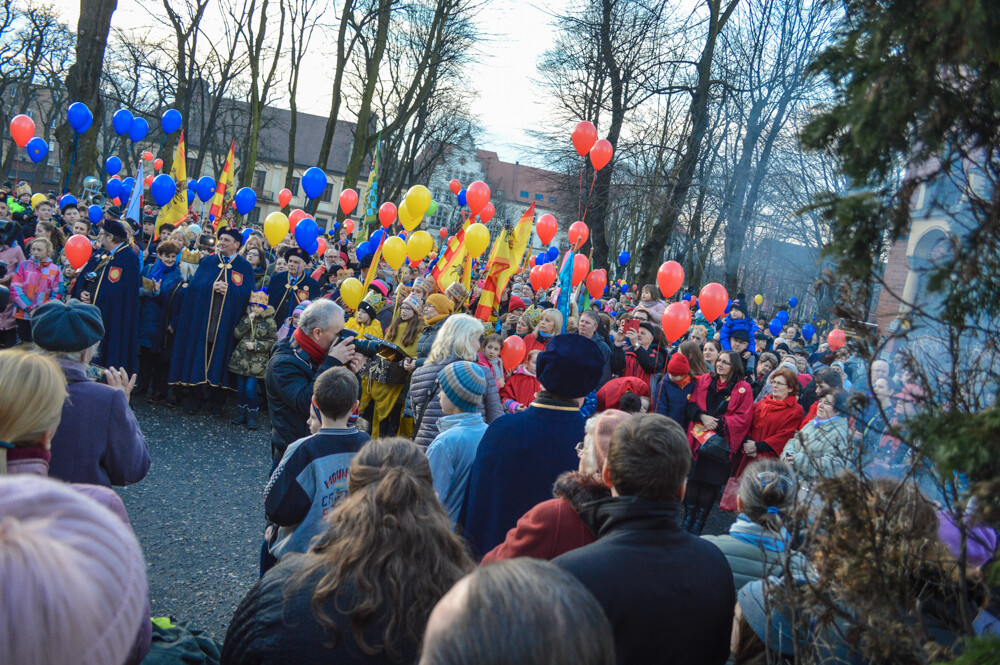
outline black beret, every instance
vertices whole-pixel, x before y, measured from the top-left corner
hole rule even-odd
[[[544,389],[564,398],[572,399],[586,396],[597,387],[602,375],[604,362],[600,348],[594,341],[577,334],[561,334],[553,337],[548,343],[544,351],[538,355],[536,364],[537,376]]]
[[[307,251],[297,247],[288,247],[283,251],[282,256],[286,261],[293,256],[297,256],[305,263],[310,263],[311,257]]]
[[[232,238],[241,246],[243,245],[243,239],[242,235],[238,230],[228,226],[223,229],[216,234],[220,237],[224,235],[228,235]]]
[[[111,206],[105,210],[105,217],[108,219],[113,219],[117,220],[121,217],[122,213],[120,206]]]
[[[100,341],[104,336],[105,332],[100,309],[94,305],[86,304],[74,299],[66,303],[59,301],[50,301],[33,312],[31,319],[31,330],[34,343],[46,350],[56,352],[78,352],[86,349]]]
[[[119,221],[111,219],[106,219],[103,224],[103,230],[114,237],[123,239],[127,238],[129,234],[124,225]]]
[[[731,334],[731,339],[738,339],[749,343],[749,335],[747,331],[743,329],[735,329]]]

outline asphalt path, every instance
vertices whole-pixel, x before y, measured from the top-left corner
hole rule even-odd
[[[221,642],[238,603],[258,579],[260,549],[264,523],[261,492],[270,469],[269,422],[263,415],[260,429],[254,432],[228,422],[234,414],[231,406],[222,416],[204,411],[190,416],[182,408],[148,404],[143,398],[133,399],[133,407],[149,446],[152,462],[150,472],[142,482],[125,488],[118,488],[146,557],[153,617],[169,616],[206,630]],[[733,519],[732,514],[714,510],[705,533],[725,533]]]

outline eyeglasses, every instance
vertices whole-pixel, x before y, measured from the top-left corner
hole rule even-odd
[[[728,360],[720,359],[716,361],[716,365],[731,365],[731,364]]]
[[[781,382],[773,380],[771,381],[773,387],[788,387],[788,384],[782,381]]]
[[[585,443],[581,441],[581,442],[577,443],[575,447],[575,450],[578,456],[578,457],[582,457],[583,453],[585,449]]]

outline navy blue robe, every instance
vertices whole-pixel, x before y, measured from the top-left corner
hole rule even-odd
[[[168,383],[195,386],[207,383],[213,386],[232,388],[228,364],[234,345],[233,332],[240,319],[245,313],[254,285],[253,269],[245,258],[236,254],[227,267],[217,253],[204,258],[185,289],[175,333]],[[221,298],[221,309],[215,334],[209,335],[213,298]],[[226,294],[222,296],[214,293],[214,283],[224,278],[228,285]]]
[[[577,469],[579,462],[574,446],[583,440],[585,419],[576,408],[561,406],[540,406],[537,402],[523,411],[502,416],[490,424],[478,447],[470,475],[466,501],[459,519],[474,553],[481,557],[503,541],[506,534],[529,509],[551,498],[553,485],[560,473]]]
[[[138,370],[138,345],[140,272],[141,268],[140,258],[131,246],[123,243],[110,254],[104,253],[92,257],[81,271],[74,285],[72,295],[78,299],[82,291],[89,291],[90,301],[101,310],[105,333],[93,363],[103,367],[123,367],[130,375]],[[95,273],[94,281],[86,279],[89,273]]]
[[[308,273],[304,271],[290,286],[287,272],[274,274],[271,278],[267,287],[268,299],[268,305],[275,310],[275,319],[279,324],[292,315],[295,307],[300,303],[307,300],[311,301],[320,297],[320,289],[317,281],[311,278]]]

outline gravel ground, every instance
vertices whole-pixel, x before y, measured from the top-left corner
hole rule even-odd
[[[149,404],[142,399],[135,399],[133,407],[146,438],[152,459],[151,471],[142,482],[119,490],[146,556],[153,616],[171,616],[204,629],[221,641],[237,604],[257,580],[263,524],[261,491],[270,468],[268,436],[269,423],[264,416],[256,433],[229,424],[233,407],[228,407],[224,418],[204,412],[192,417],[181,409]],[[726,533],[734,515],[716,509],[711,515],[705,533]]]

